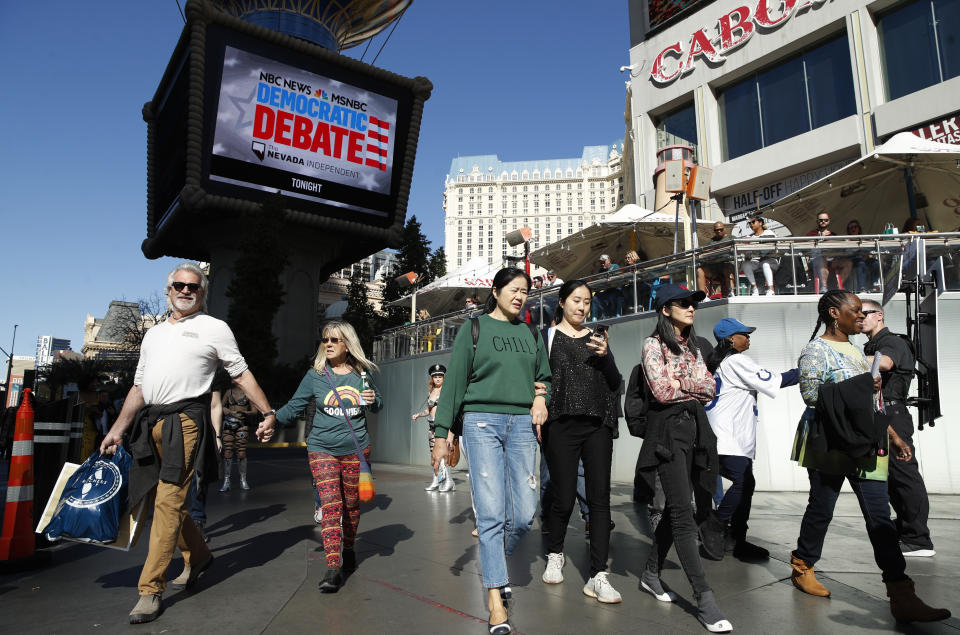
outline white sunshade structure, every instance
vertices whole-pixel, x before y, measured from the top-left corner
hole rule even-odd
[[[531,255],[531,261],[542,267],[554,270],[560,278],[565,280],[597,273],[599,269],[599,256],[607,253],[616,264],[624,265],[624,255],[631,250],[637,250],[642,259],[651,259],[673,254],[675,227],[675,212],[672,204],[662,211],[651,211],[629,203],[602,221],[581,231],[534,251]],[[698,221],[697,232],[700,245],[707,244],[712,234],[712,221]],[[683,246],[685,231],[683,217],[680,218],[678,243]]]
[[[823,210],[830,214],[832,232],[844,235],[849,220],[858,220],[865,234],[880,234],[887,223],[892,223],[899,229],[910,215],[909,189],[912,185],[919,223],[929,231],[956,231],[960,225],[960,146],[929,141],[908,132],[898,134],[866,156],[762,209],[762,214],[783,224],[795,235],[804,235],[816,226],[816,215]]]
[[[431,315],[435,316],[463,309],[466,298],[477,293],[483,301],[492,285],[493,278],[501,266],[489,264],[485,258],[478,257],[470,260],[459,270],[433,281],[416,292],[416,310],[426,309]],[[397,306],[411,307],[413,293],[390,304]]]

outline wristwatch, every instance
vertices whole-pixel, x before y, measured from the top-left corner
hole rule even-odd
[[[269,416],[272,415],[276,416],[276,410],[272,409],[270,410],[261,414],[264,419]]]

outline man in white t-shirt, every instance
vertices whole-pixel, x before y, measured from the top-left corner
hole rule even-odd
[[[799,377],[797,369],[781,373],[762,368],[743,352],[750,348],[750,336],[757,328],[747,326],[733,318],[722,318],[713,329],[718,345],[714,352],[716,390],[715,399],[704,407],[717,440],[717,450],[720,461],[720,475],[732,482],[715,511],[701,524],[700,532],[704,553],[712,559],[719,560],[723,558],[727,525],[734,543],[734,556],[746,560],[766,560],[769,556],[767,550],[746,541],[747,527],[755,485],[752,467],[756,452],[756,440],[758,423],[757,392],[774,399],[779,389],[797,384]]]
[[[129,428],[130,436],[127,446],[134,460],[130,475],[129,492],[131,508],[153,495],[154,509],[148,554],[138,583],[140,598],[130,615],[130,624],[154,621],[162,611],[161,597],[166,587],[165,572],[178,546],[185,561],[184,572],[170,585],[188,589],[212,563],[213,556],[190,517],[185,504],[195,468],[201,484],[218,479],[218,462],[215,433],[209,421],[210,391],[216,369],[221,364],[264,417],[255,434],[262,443],[272,438],[276,415],[243,358],[228,324],[204,313],[208,280],[197,265],[183,262],[168,275],[166,291],[170,316],[147,332],[143,340],[134,381],[118,418],[101,443],[101,453],[113,453]]]

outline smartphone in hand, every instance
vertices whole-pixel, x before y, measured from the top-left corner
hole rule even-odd
[[[593,336],[606,340],[609,327],[603,324],[600,324],[595,327],[593,332]]]

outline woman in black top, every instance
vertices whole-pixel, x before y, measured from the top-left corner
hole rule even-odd
[[[555,317],[556,326],[550,329],[546,336],[554,389],[546,426],[542,430],[542,446],[548,465],[554,490],[552,506],[547,512],[548,545],[547,566],[542,578],[545,583],[556,584],[563,581],[562,569],[564,564],[563,546],[566,530],[575,499],[579,461],[583,461],[587,502],[591,515],[590,552],[590,577],[583,589],[583,593],[604,603],[620,603],[622,597],[607,581],[607,562],[610,534],[610,480],[613,440],[617,435],[616,395],[622,379],[607,345],[606,333],[593,332],[582,324],[590,313],[592,292],[583,279],[564,282],[558,294],[559,302]]]

